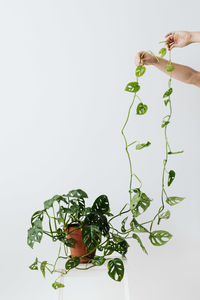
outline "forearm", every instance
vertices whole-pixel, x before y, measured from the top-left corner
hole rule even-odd
[[[179,64],[173,63],[171,64],[174,66],[174,70],[172,72],[172,77],[178,80],[188,84],[193,84],[199,87],[200,87],[200,72],[197,71],[187,66]],[[163,72],[168,75],[170,75],[170,73],[165,70],[165,67],[168,63],[168,61],[162,58],[158,57],[158,60],[160,61],[156,61],[153,65],[157,68]]]
[[[200,41],[200,32],[190,32],[190,43],[199,43]]]

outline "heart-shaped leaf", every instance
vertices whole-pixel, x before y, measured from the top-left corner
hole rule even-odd
[[[143,251],[147,254],[148,254],[148,253],[141,240],[138,235],[134,234],[131,236],[135,239],[136,239],[140,246]]]
[[[174,170],[170,170],[168,176],[168,186],[170,186],[173,181],[174,181],[175,177],[176,174]]]
[[[105,237],[108,233],[110,229],[110,227],[107,220],[106,216],[104,215],[99,211],[93,211],[88,215],[87,215],[84,221],[84,225],[96,225],[100,230]]]
[[[122,220],[121,225],[121,232],[124,232],[122,233],[126,232],[126,230],[125,225],[128,219],[128,215],[126,218]]]
[[[103,256],[95,256],[92,261],[92,264],[95,266],[99,266],[103,265],[106,260]]]
[[[137,232],[141,233],[148,232],[148,230],[143,226],[139,224],[136,220],[136,219],[133,218],[133,219],[130,224],[131,228],[133,232]]]
[[[159,231],[154,231],[150,233],[149,238],[151,242],[154,246],[161,246],[167,243],[172,237],[172,236],[169,232],[161,230],[157,230]]]
[[[83,198],[88,198],[88,195],[83,190],[79,189],[75,190],[71,190],[67,195],[69,197],[78,198],[85,199]]]
[[[135,93],[139,91],[140,89],[140,84],[139,86],[138,82],[132,82],[128,83],[125,89],[125,91],[132,92],[130,93]]]
[[[139,65],[136,69],[135,73],[137,77],[139,77],[143,76],[146,70],[146,67],[142,65]]]
[[[98,197],[94,202],[92,208],[93,211],[99,211],[103,214],[105,214],[109,212],[110,210],[108,197],[106,195],[102,195]]]
[[[151,145],[151,142],[148,141],[147,143],[143,143],[139,144],[136,145],[136,150],[140,150]]]
[[[162,213],[161,215],[160,213],[158,220],[158,224],[160,224],[161,219],[169,219],[171,214],[169,210],[167,210],[167,211]]]
[[[164,93],[163,98],[164,98],[168,97],[172,94],[173,90],[174,89],[170,88]]]
[[[90,251],[96,248],[101,241],[101,233],[100,228],[94,225],[84,225],[82,229],[82,235],[83,241],[87,249]]]
[[[185,199],[184,197],[178,197],[174,196],[172,197],[168,197],[166,201],[170,206],[173,206],[179,203]]]
[[[110,241],[112,240],[108,241],[104,247],[104,255],[106,256],[110,255],[114,252],[116,248],[116,244],[112,241]]]
[[[133,217],[135,218],[137,217],[144,212],[145,212],[150,205],[151,200],[149,199],[145,193],[143,193],[138,189],[137,193],[134,195],[130,202],[130,207]]]
[[[65,287],[64,284],[57,282],[56,280],[52,285],[53,288],[57,290],[58,288],[62,288]]]
[[[43,275],[44,278],[45,276],[45,271],[47,263],[47,261],[43,261],[42,263],[41,261],[40,269]]]
[[[66,262],[65,267],[66,270],[69,270],[74,268],[80,264],[80,258],[76,256],[75,256],[71,258]]]
[[[33,224],[33,226],[28,230],[27,243],[32,249],[33,247],[35,242],[36,242],[40,243],[43,235],[42,222],[40,219],[37,219]]]
[[[38,270],[38,258],[36,258],[33,264],[28,267],[32,270]]]
[[[147,112],[148,108],[148,106],[144,104],[142,103],[143,102],[139,103],[136,110],[136,114],[139,115],[143,115]]]
[[[167,52],[167,49],[166,48],[162,48],[159,50],[159,54],[162,59],[166,54]]]
[[[118,258],[115,258],[111,260],[108,263],[108,274],[113,280],[117,281],[121,281],[123,279],[124,273],[124,266],[122,260]]]

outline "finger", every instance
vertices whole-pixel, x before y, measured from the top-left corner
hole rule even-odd
[[[165,37],[166,38],[172,35],[173,35],[174,32],[170,32],[166,34]]]

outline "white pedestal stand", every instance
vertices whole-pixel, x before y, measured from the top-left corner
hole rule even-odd
[[[71,300],[69,299],[78,300],[88,300],[92,299],[97,300],[101,299],[104,300],[111,300],[109,299],[118,300],[130,300],[129,287],[128,281],[127,266],[127,261],[123,261],[125,269],[124,273],[124,277],[121,282],[116,282],[110,278],[108,274],[107,264],[99,267],[95,267],[88,270],[78,270],[74,269],[70,271],[67,275],[63,275],[60,279],[61,283],[65,284],[65,287],[59,289],[59,300]],[[80,265],[81,268],[84,268],[84,265]]]

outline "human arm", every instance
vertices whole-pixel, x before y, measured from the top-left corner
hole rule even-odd
[[[172,31],[165,35],[166,41],[167,42],[166,44],[168,48],[168,50],[170,50],[176,47],[180,47],[181,48],[186,46],[192,43],[199,43],[200,41],[200,32],[194,31],[196,32],[182,31]]]
[[[173,63],[171,64],[174,66],[174,70],[172,72],[172,77],[178,80],[188,84],[192,84],[198,87],[200,87],[200,72],[197,71],[187,66],[179,64]],[[136,65],[142,64],[146,65],[150,65],[154,66],[158,69],[165,73],[165,74],[170,75],[170,74],[171,73],[166,71],[165,67],[168,63],[168,61],[162,58],[158,57],[156,57],[148,53],[144,53],[144,51],[141,51],[137,53],[135,60]]]

